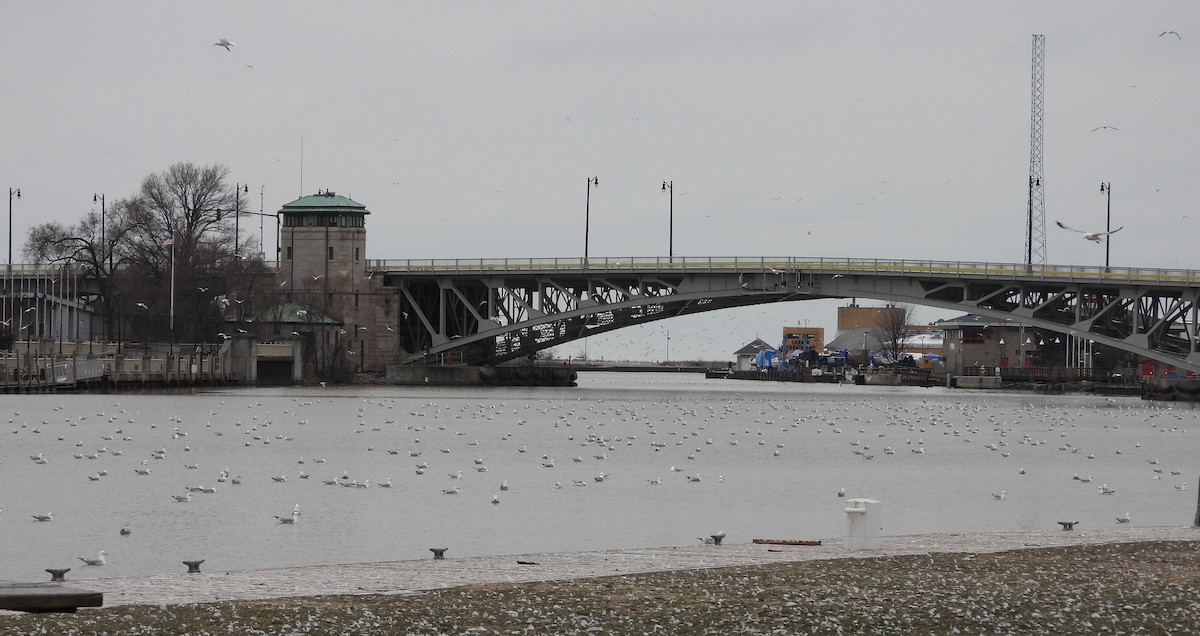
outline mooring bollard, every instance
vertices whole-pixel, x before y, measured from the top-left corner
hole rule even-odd
[[[444,559],[444,554],[449,548],[430,548],[430,551],[434,554],[433,558],[436,560]]]
[[[1071,531],[1078,522],[1079,521],[1058,521],[1057,523],[1061,525],[1064,531]]]
[[[725,536],[724,532],[712,535],[711,535],[714,545],[721,545],[722,541]]]
[[[70,571],[72,569],[70,568],[57,569],[49,568],[44,571],[52,575],[51,582],[66,582],[65,573]]]
[[[202,558],[201,560],[197,560],[183,561],[182,563],[188,567],[187,573],[201,573],[200,566],[204,561]]]

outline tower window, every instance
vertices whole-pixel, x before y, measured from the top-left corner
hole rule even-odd
[[[328,246],[327,251],[328,249],[328,255],[327,257],[329,261],[333,261],[334,259],[334,250],[333,246]]]
[[[357,263],[360,259],[360,248],[355,246],[354,251],[354,259]]]
[[[287,246],[286,249],[286,260],[292,260],[293,256],[293,247],[291,246]]]

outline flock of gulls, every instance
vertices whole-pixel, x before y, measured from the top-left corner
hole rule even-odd
[[[267,522],[301,528],[301,502],[313,514],[321,514],[319,499],[310,488],[391,490],[425,498],[446,495],[501,507],[506,497],[590,487],[644,488],[695,488],[702,483],[737,489],[750,482],[743,470],[785,461],[799,484],[813,471],[831,472],[853,485],[857,462],[928,461],[968,443],[979,456],[1009,462],[1012,481],[989,493],[993,500],[1011,505],[1014,498],[1036,496],[1037,488],[1018,482],[1035,478],[1017,462],[1036,453],[1055,453],[1060,464],[1076,466],[1103,455],[1111,461],[1095,463],[1095,474],[1104,473],[1113,462],[1145,462],[1147,479],[1172,478],[1175,491],[1188,489],[1182,469],[1162,466],[1158,457],[1137,458],[1140,442],[1128,448],[1076,446],[1080,431],[1138,427],[1146,435],[1172,435],[1168,446],[1188,443],[1187,426],[1198,414],[1134,401],[1094,400],[1081,407],[989,406],[978,400],[826,396],[820,401],[721,392],[698,400],[650,399],[506,399],[487,401],[460,397],[438,401],[382,396],[334,396],[320,389],[300,397],[190,397],[176,403],[193,408],[169,416],[148,416],[117,401],[101,412],[72,413],[64,403],[37,420],[12,412],[7,448],[27,449],[31,468],[13,471],[14,454],[0,450],[0,477],[38,479],[42,471],[67,470],[98,495],[119,471],[122,490],[105,494],[116,507],[144,484],[177,483],[166,504],[193,505],[196,497],[221,499],[227,488],[275,489],[292,511],[260,511]],[[1061,469],[1063,479],[1091,485],[1106,501],[1120,490],[1113,480]],[[25,518],[39,524],[88,523],[32,509]],[[339,443],[306,444],[317,427],[338,429]],[[809,451],[814,447],[845,449],[843,458],[814,458]],[[101,549],[95,558],[78,557],[88,566],[104,566],[110,553]],[[1116,524],[1132,523],[1131,512],[1112,511]],[[143,530],[128,522],[119,527],[121,537]],[[1037,479],[1049,479],[1046,461],[1039,461]],[[828,490],[827,497],[847,497],[846,487]],[[311,455],[314,446],[328,452],[329,457]],[[239,450],[256,447],[252,461]],[[392,473],[362,474],[383,467]]]

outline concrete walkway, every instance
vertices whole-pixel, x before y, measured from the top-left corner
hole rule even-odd
[[[103,592],[105,606],[190,603],[327,595],[366,594],[403,594],[471,584],[533,582],[675,570],[817,560],[954,552],[986,553],[1034,547],[1050,547],[1134,541],[1200,540],[1200,528],[1126,528],[1022,533],[944,534],[884,537],[880,550],[851,552],[843,549],[841,539],[827,540],[820,546],[763,545],[736,541],[722,545],[482,557],[453,559],[453,545],[444,559],[235,571],[204,569],[199,574],[185,574],[181,564],[179,574],[73,581],[72,585]]]

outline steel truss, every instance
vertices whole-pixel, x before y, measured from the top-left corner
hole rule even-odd
[[[750,269],[680,271],[678,266],[631,268],[627,271],[475,272],[387,271],[387,281],[400,295],[400,363],[420,362],[431,354],[452,354],[463,363],[492,364],[519,358],[567,342],[629,326],[701,312],[775,302],[854,297],[915,304],[984,315],[1082,338],[1200,373],[1200,287],[1189,278],[1135,277],[1136,270],[1119,282],[1108,282],[1103,275],[1050,276],[1045,272],[1028,273],[1026,266],[961,267],[957,272],[934,262],[915,264],[848,259],[834,267],[825,262],[815,266],[798,259]]]

